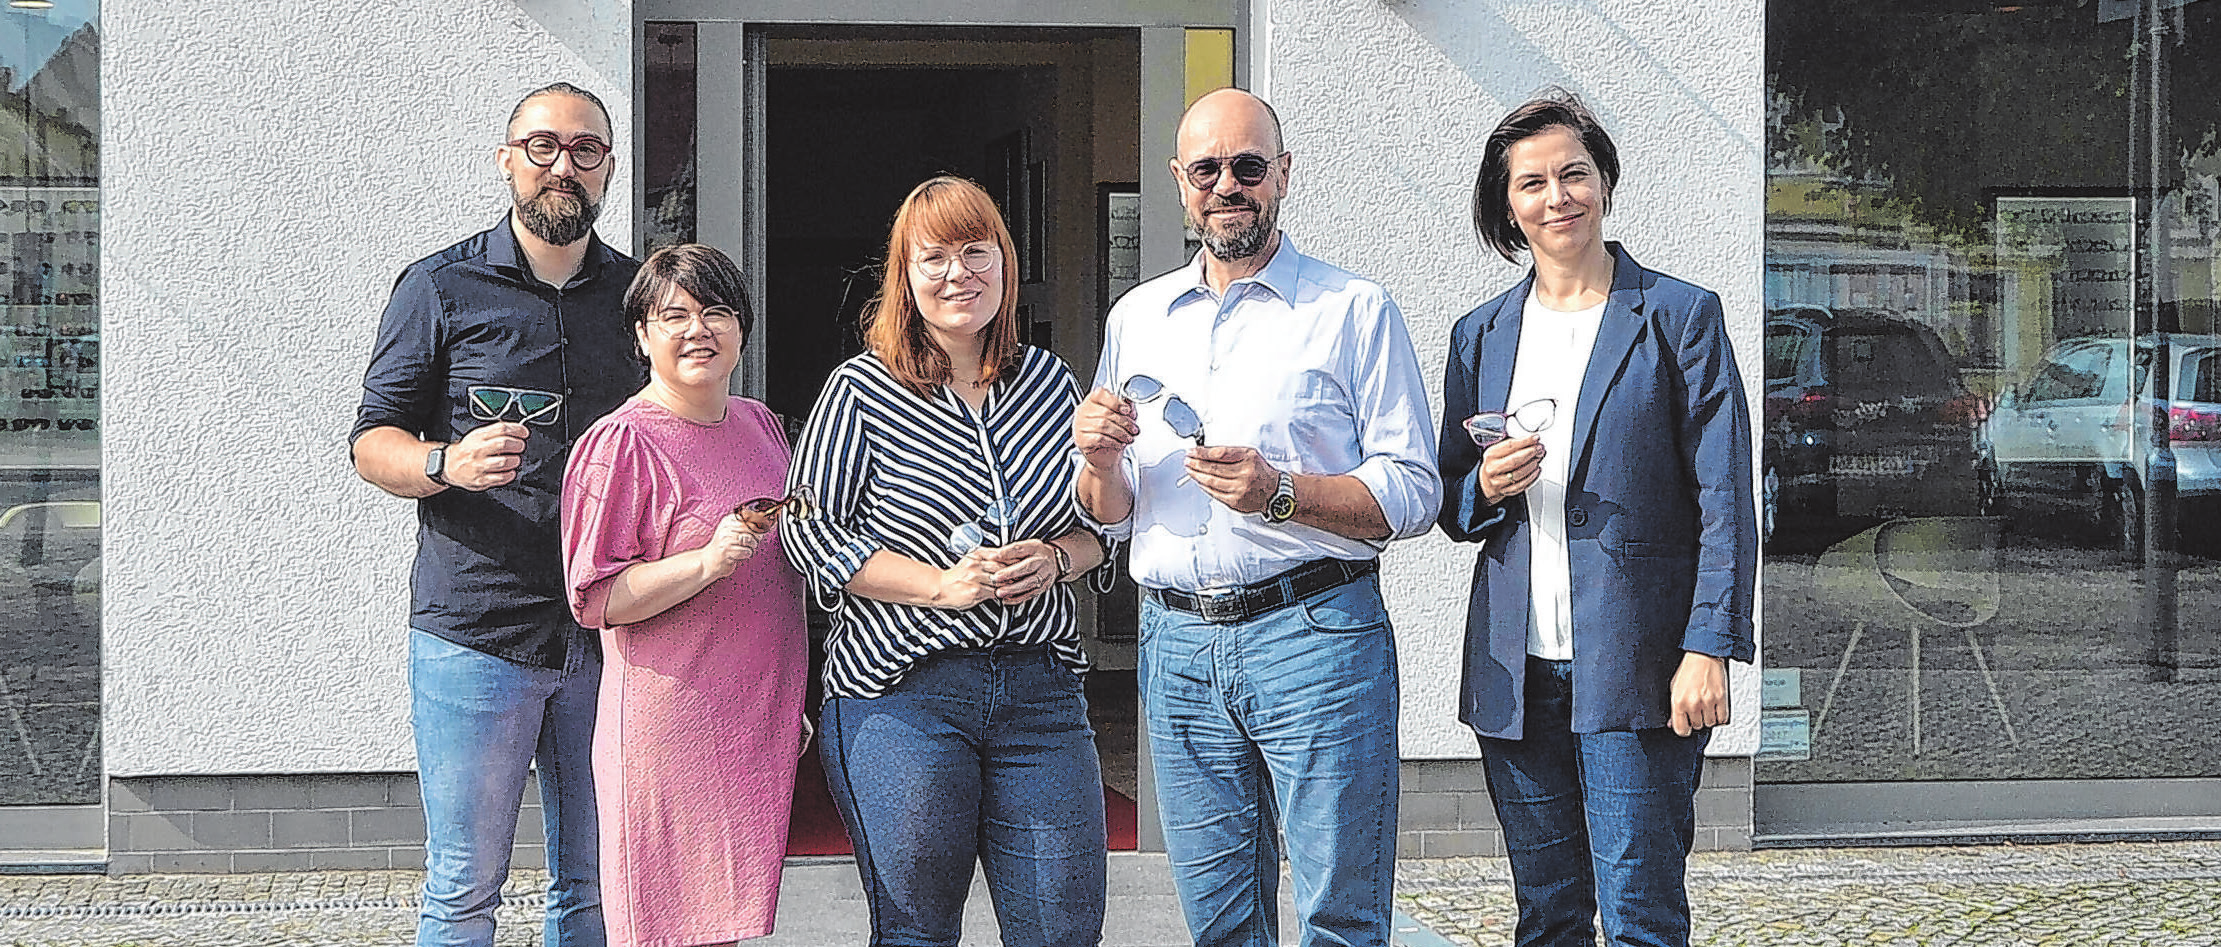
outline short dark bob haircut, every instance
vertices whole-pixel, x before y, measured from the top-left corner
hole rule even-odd
[[[1482,242],[1516,265],[1518,253],[1528,248],[1528,240],[1511,214],[1508,192],[1510,178],[1508,151],[1513,144],[1556,126],[1573,131],[1594,160],[1605,184],[1602,211],[1607,213],[1619,183],[1621,168],[1616,146],[1599,121],[1574,93],[1559,87],[1549,87],[1508,114],[1487,137],[1474,190],[1472,209],[1474,229]]]
[[[655,250],[643,263],[622,299],[622,313],[638,329],[644,329],[650,316],[662,307],[673,289],[682,289],[695,298],[705,309],[720,306],[733,310],[737,317],[743,350],[752,335],[755,314],[745,289],[742,273],[729,257],[713,247],[699,244],[682,244]]]

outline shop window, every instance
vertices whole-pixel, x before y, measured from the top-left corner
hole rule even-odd
[[[100,802],[100,594],[99,395],[101,384],[99,129],[100,125],[98,4],[58,0],[47,9],[0,7],[0,805],[92,804]]]
[[[1766,523],[1764,736],[1757,773],[1762,782],[2221,777],[2221,742],[2184,737],[2221,730],[2221,245],[2221,56],[2221,1],[2024,0],[2011,4],[1934,3],[1929,0],[1769,0],[1768,9],[1767,305],[1762,443]]]

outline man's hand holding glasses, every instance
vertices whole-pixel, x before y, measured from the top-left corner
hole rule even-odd
[[[560,421],[563,395],[552,392],[477,384],[466,391],[466,404],[473,419],[489,422],[466,433],[464,437],[446,446],[440,480],[448,485],[478,493],[513,482],[520,467],[530,425],[548,426]]]
[[[481,492],[511,483],[516,478],[529,431],[524,424],[502,421],[475,428],[446,447],[442,480],[450,486],[474,492]]]
[[[1088,465],[1100,471],[1114,471],[1124,450],[1131,445],[1140,432],[1135,403],[1105,388],[1096,388],[1080,403],[1074,417],[1073,430],[1074,445]]]

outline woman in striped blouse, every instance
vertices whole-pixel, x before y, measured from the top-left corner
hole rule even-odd
[[[1105,824],[1098,763],[1078,675],[1085,670],[1068,582],[1102,562],[1103,548],[1076,520],[1066,445],[1078,391],[1068,367],[1053,354],[1018,343],[1012,241],[990,197],[969,181],[939,176],[920,185],[906,198],[891,227],[882,292],[864,322],[869,351],[839,366],[830,377],[799,440],[790,485],[815,491],[824,515],[786,524],[786,555],[822,599],[834,597],[821,721],[823,767],[856,851],[877,944],[955,944],[975,859],[985,868],[1005,945],[1094,945],[1100,941],[1104,904]]]

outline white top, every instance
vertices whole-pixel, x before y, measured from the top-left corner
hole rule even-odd
[[[1542,305],[1531,290],[1525,303],[1507,408],[1512,411],[1535,400],[1552,399],[1556,404],[1552,422],[1540,432],[1544,455],[1539,479],[1526,490],[1530,530],[1530,610],[1527,653],[1548,660],[1569,661],[1573,656],[1569,558],[1566,543],[1565,509],[1573,446],[1571,442],[1575,409],[1601,321],[1604,304],[1573,312],[1554,311]]]
[[[1277,469],[1302,474],[1354,476],[1372,492],[1395,538],[1415,537],[1431,528],[1441,500],[1433,425],[1422,372],[1399,310],[1380,285],[1301,254],[1286,234],[1263,271],[1230,284],[1223,298],[1209,291],[1200,258],[1132,289],[1111,309],[1094,385],[1116,392],[1135,374],[1161,381],[1165,393],[1136,407],[1141,434],[1122,456],[1121,471],[1135,498],[1133,513],[1122,523],[1098,524],[1110,538],[1131,540],[1130,569],[1140,585],[1192,592],[1253,582],[1320,558],[1372,560],[1387,543],[1356,540],[1297,523],[1265,524],[1261,514],[1238,514],[1183,478],[1184,454],[1195,442],[1176,435],[1163,416],[1166,402],[1178,395],[1201,416],[1206,445],[1252,445]]]

